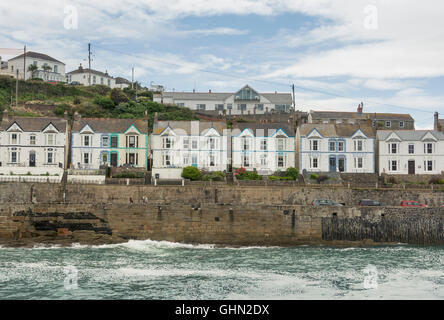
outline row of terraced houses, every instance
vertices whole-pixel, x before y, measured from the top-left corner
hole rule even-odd
[[[99,119],[83,118],[76,114],[72,127],[68,126],[68,120],[59,118],[42,118],[10,117],[5,111],[0,128],[0,174],[4,175],[33,174],[61,175],[65,169],[92,170],[107,167],[134,167],[152,171],[153,176],[159,179],[179,179],[184,167],[192,166],[209,171],[223,171],[241,167],[267,176],[294,167],[310,172],[376,173],[397,174],[441,174],[444,170],[444,121],[435,114],[435,129],[426,131],[414,130],[414,120],[408,115],[380,114],[363,114],[361,105],[356,113],[310,112],[309,123],[302,124],[296,129],[292,120],[285,123],[262,122],[258,123],[234,123],[229,129],[225,121],[154,121],[153,131],[149,133],[147,119]],[[378,121],[385,128],[377,128]]]

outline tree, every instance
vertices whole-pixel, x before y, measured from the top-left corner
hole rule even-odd
[[[129,100],[129,99],[123,91],[117,88],[113,88],[110,93],[110,97],[113,101],[115,105],[118,105],[123,102],[128,102]]]
[[[30,66],[29,64],[27,71],[30,72],[31,72],[31,78],[34,78],[34,75],[35,73],[38,69],[37,65],[33,64],[31,64]]]

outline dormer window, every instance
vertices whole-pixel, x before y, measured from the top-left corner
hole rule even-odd
[[[386,121],[385,124],[386,127],[389,128],[391,127],[391,121]]]
[[[168,137],[164,137],[166,138],[163,138],[163,148],[166,149],[171,149],[173,145],[173,141],[172,138]]]
[[[11,144],[18,144],[18,134],[14,133],[12,134],[11,135]]]

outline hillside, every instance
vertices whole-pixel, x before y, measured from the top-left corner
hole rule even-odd
[[[190,109],[172,105],[166,106],[152,101],[152,91],[139,90],[137,102],[135,98],[136,92],[130,89],[111,89],[102,85],[97,85],[89,87],[60,84],[51,84],[36,80],[18,81],[18,106],[15,105],[16,80],[0,77],[0,109],[10,108],[10,113],[19,116],[35,117],[40,116],[54,116],[63,117],[65,110],[72,121],[75,111],[84,117],[113,118],[143,118],[144,112],[148,111],[149,124],[151,128],[155,112],[159,113],[159,120],[194,120],[198,119]]]

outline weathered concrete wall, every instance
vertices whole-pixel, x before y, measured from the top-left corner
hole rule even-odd
[[[402,200],[416,200],[431,206],[440,206],[444,204],[444,189],[439,190],[391,189],[350,189],[339,187],[330,188],[322,187],[296,187],[287,186],[277,187],[217,186],[204,185],[180,186],[135,186],[113,185],[67,185],[65,191],[61,185],[47,184],[30,184],[19,183],[15,184],[0,184],[0,204],[11,203],[53,203],[90,204],[101,203],[128,204],[131,198],[137,203],[142,203],[142,199],[146,197],[148,203],[165,205],[172,204],[194,204],[198,203],[211,204],[217,204],[247,205],[252,204],[259,205],[307,205],[316,199],[331,199],[349,206],[357,206],[361,199],[368,199],[379,200],[384,206],[398,206]]]
[[[207,243],[229,245],[280,245],[321,244],[359,244],[373,242],[379,243],[444,244],[444,209],[440,208],[415,209],[411,208],[362,208],[330,207],[316,208],[309,206],[223,205],[208,204],[195,209],[188,205],[158,205],[98,204],[72,205],[56,204],[50,206],[37,204],[33,205],[0,206],[0,241],[12,245],[23,245],[33,243],[71,243],[75,242],[96,244],[118,242],[134,239],[146,239],[193,243]]]

